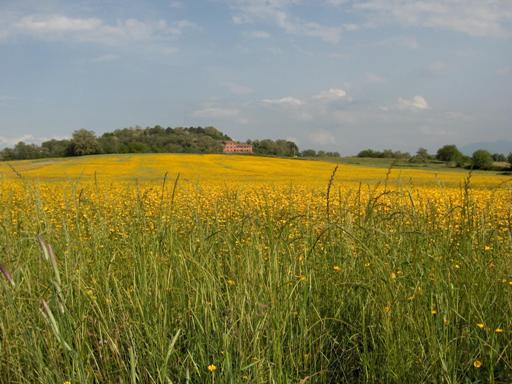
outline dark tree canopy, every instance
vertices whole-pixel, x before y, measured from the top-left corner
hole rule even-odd
[[[299,155],[299,149],[297,145],[293,142],[281,139],[277,140],[263,139],[265,140],[261,140],[247,141],[247,143],[252,144],[254,153],[259,154],[265,155],[286,156],[291,157]]]
[[[7,148],[3,150],[0,156],[0,159],[9,160],[34,159],[38,158],[45,157],[48,152],[47,152],[46,148],[43,148],[34,144],[27,144],[23,141],[19,141],[13,148]]]
[[[6,148],[0,152],[0,160],[7,160],[28,159],[50,157],[78,156],[98,154],[133,153],[222,153],[224,141],[231,141],[230,137],[213,127],[185,127],[167,128],[157,125],[153,127],[142,128],[138,126],[121,129],[105,133],[99,137],[92,131],[81,129],[74,132],[70,140],[58,140],[54,139],[43,142],[41,146],[20,142],[13,148]],[[273,140],[265,139],[252,142],[254,153],[264,155],[287,156],[296,156],[300,155],[299,149],[294,142],[286,140]]]
[[[231,140],[229,137],[213,127],[165,128],[158,126],[150,128],[135,127],[116,130],[114,132],[106,133],[99,138],[103,153],[199,153],[217,153],[222,151],[222,141]]]
[[[301,157],[314,157],[312,158],[319,157],[319,158],[326,157],[337,158],[341,157],[339,152],[334,152],[319,150],[318,152],[312,149],[307,149],[301,152]]]
[[[473,168],[478,169],[489,169],[492,167],[493,163],[493,157],[488,151],[480,149],[480,150],[475,151],[472,156],[471,160]]]
[[[446,145],[438,149],[436,156],[437,159],[441,161],[450,162],[458,162],[463,158],[463,154],[459,151],[456,145],[450,144],[451,145]]]
[[[404,159],[408,159],[412,156],[408,152],[394,151],[390,149],[386,149],[382,151],[375,150],[371,149],[366,149],[359,152],[357,156],[363,158],[381,158]]]
[[[504,154],[500,153],[493,153],[492,156],[493,160],[497,162],[503,162],[507,161],[507,157]]]
[[[428,152],[427,148],[420,147],[417,151],[415,155],[408,160],[412,163],[425,163],[429,162],[432,158],[432,157]]]
[[[67,154],[71,156],[78,156],[91,155],[101,153],[101,148],[94,132],[83,129],[73,132],[72,138],[70,144],[67,149]]]

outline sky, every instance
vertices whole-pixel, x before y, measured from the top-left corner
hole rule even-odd
[[[0,0],[0,146],[12,145],[20,140],[37,143],[47,139],[69,137],[74,130],[82,128],[101,133],[131,126],[215,126],[237,140],[279,138],[294,140],[302,149],[313,148],[352,154],[366,148],[413,151],[420,147],[434,150],[444,144],[465,144],[486,141],[512,141],[512,0],[138,0]]]

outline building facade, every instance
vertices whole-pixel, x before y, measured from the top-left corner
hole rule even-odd
[[[251,144],[245,144],[232,141],[227,141],[229,142],[224,142],[224,147],[223,152],[226,153],[253,153],[253,148]]]

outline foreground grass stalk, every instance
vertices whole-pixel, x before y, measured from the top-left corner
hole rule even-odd
[[[22,184],[7,185],[0,191],[0,250],[9,270],[2,265],[0,288],[0,376],[4,382],[21,383],[45,382],[242,383],[507,383],[512,381],[512,327],[511,190],[503,186],[489,194],[467,184],[458,190],[425,191],[412,185],[394,185],[389,178],[383,185],[338,187],[334,171],[326,194],[325,189],[279,186],[205,188],[176,178],[172,189],[162,184],[103,184],[100,178],[56,193],[53,185],[42,184],[28,192]]]

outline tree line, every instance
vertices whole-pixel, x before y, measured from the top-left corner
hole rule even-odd
[[[153,127],[131,127],[108,132],[98,137],[93,131],[82,129],[75,131],[70,139],[52,139],[44,142],[40,145],[19,142],[11,148],[6,148],[0,151],[0,160],[14,160],[106,154],[141,153],[223,153],[223,142],[233,140],[215,127],[188,127],[164,128],[158,125]],[[483,149],[477,150],[470,156],[463,155],[455,144],[441,146],[435,154],[429,154],[426,148],[421,148],[413,155],[407,152],[395,151],[388,149],[382,151],[367,149],[360,151],[357,156],[365,158],[388,158],[406,160],[412,163],[444,162],[455,167],[464,167],[478,169],[492,169],[495,162],[507,162],[512,166],[512,152],[507,155],[497,153],[493,154]],[[261,140],[247,140],[247,144],[252,144],[254,153],[260,155],[313,158],[340,157],[339,152],[318,151],[311,149],[300,151],[298,147],[294,142],[287,140],[278,140],[265,139]]]
[[[60,140],[54,139],[46,141],[39,145],[19,142],[11,148],[6,148],[0,151],[0,160],[15,160],[105,154],[144,153],[223,153],[223,141],[232,141],[230,137],[214,127],[189,127],[165,128],[158,126],[145,128],[137,127],[124,128],[105,133],[98,137],[93,131],[82,129],[75,131],[70,139],[64,139]],[[277,140],[263,139],[246,142],[252,144],[254,153],[262,155],[286,156],[291,157],[301,155],[298,146],[293,142],[286,140]]]
[[[451,166],[486,170],[493,169],[495,162],[508,162],[512,168],[512,152],[507,155],[499,153],[492,154],[488,151],[483,149],[476,150],[471,156],[466,156],[458,149],[456,145],[451,144],[440,147],[435,154],[429,154],[426,148],[419,148],[415,155],[405,152],[395,151],[388,149],[382,151],[378,151],[370,149],[366,149],[358,153],[357,157],[370,158],[383,158],[402,159],[407,160],[412,163],[426,163],[435,161],[444,162]]]

